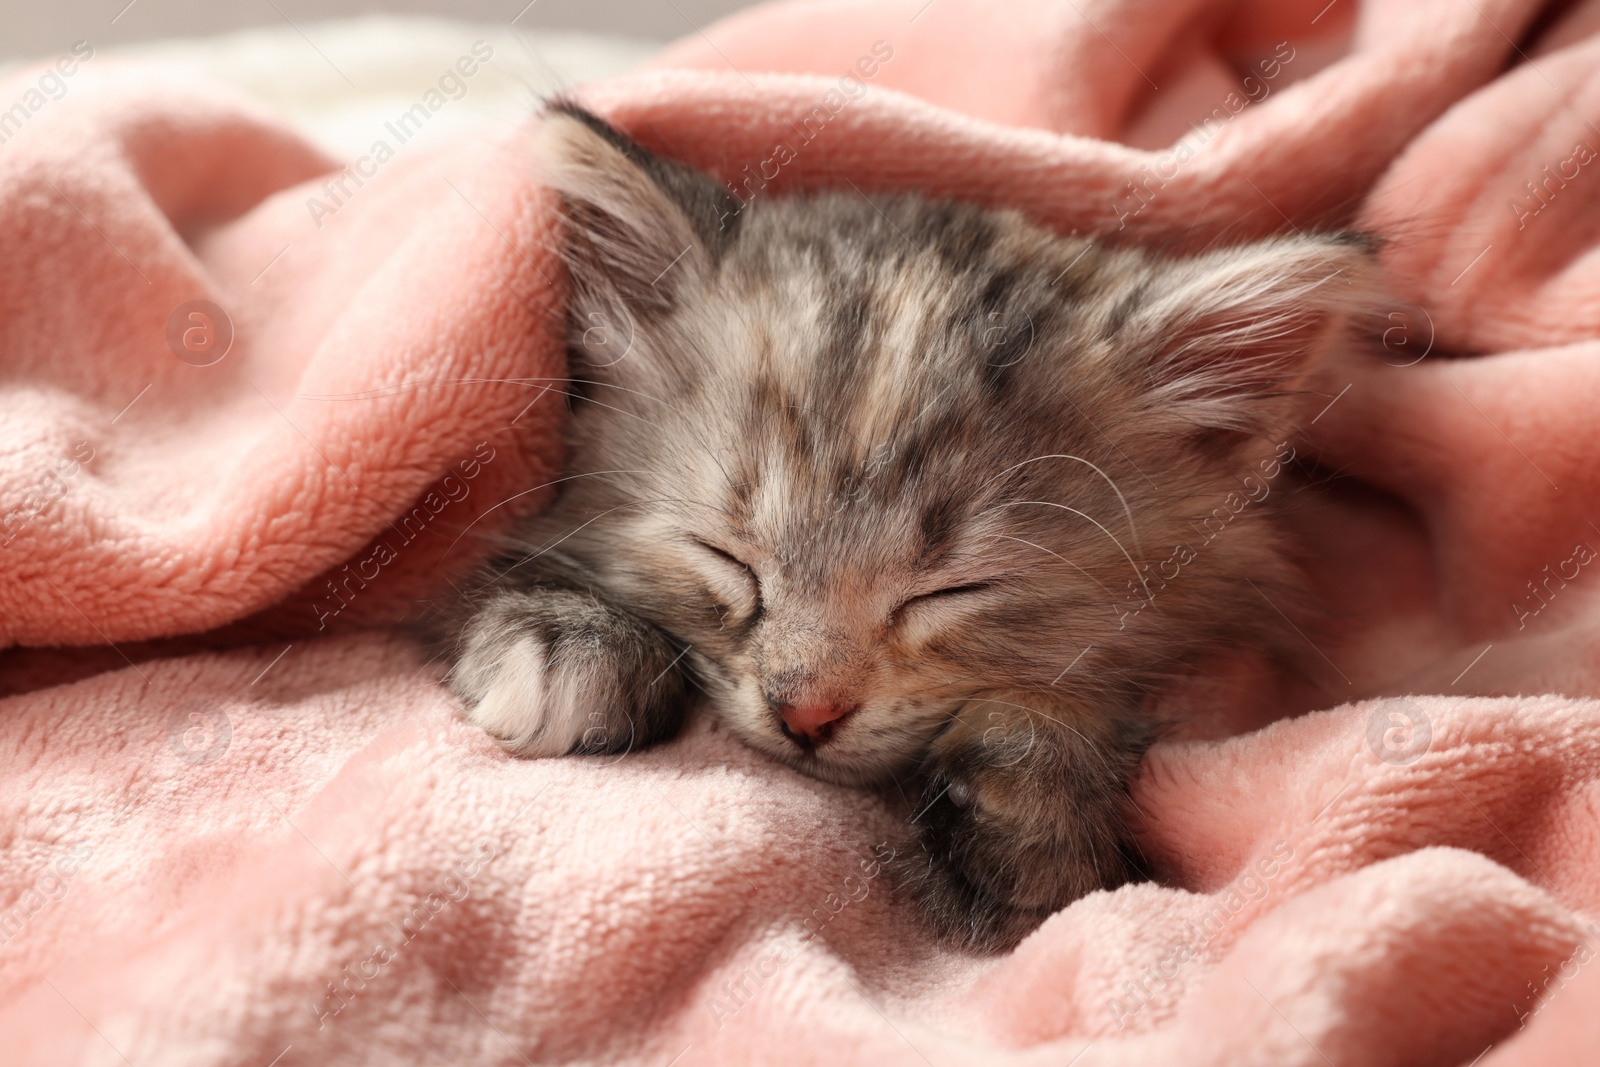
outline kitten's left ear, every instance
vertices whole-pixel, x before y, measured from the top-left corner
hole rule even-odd
[[[729,237],[738,219],[738,202],[711,177],[684,165],[658,157],[589,112],[564,101],[551,106],[536,135],[542,181],[560,194],[563,212],[570,223],[568,258],[578,291],[604,289],[640,312],[671,308],[675,294],[697,273],[705,269]]]
[[[1118,344],[1134,351],[1146,377],[1153,414],[1172,417],[1192,428],[1255,432],[1280,411],[1285,394],[1305,384],[1320,352],[1343,332],[1347,320],[1370,311],[1373,300],[1374,253],[1370,241],[1359,235],[1336,234],[1277,238],[1175,261],[1154,269],[1137,291],[1140,300],[1113,328]]]

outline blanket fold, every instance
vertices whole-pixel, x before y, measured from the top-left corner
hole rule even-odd
[[[705,720],[662,747],[617,758],[515,761],[459,720],[435,663],[393,628],[454,587],[513,515],[542,506],[560,474],[565,381],[559,234],[522,126],[429,149],[376,121],[371,151],[341,164],[218,87],[98,56],[49,83],[41,67],[0,86],[0,614],[0,924],[0,1028],[7,1061],[26,1064],[595,1063],[1518,1065],[1582,1062],[1600,1042],[1600,684],[1599,362],[1600,3],[1386,1],[1026,0],[1000,16],[977,0],[826,1],[762,6],[685,37],[635,74],[580,88],[578,96],[653,147],[716,173],[743,203],[810,189],[914,190],[1015,208],[1058,230],[1185,249],[1294,229],[1353,227],[1373,233],[1394,298],[1377,343],[1327,367],[1300,449],[1329,478],[1297,490],[1292,513],[1330,622],[1308,634],[1309,678],[1262,678],[1224,665],[1194,733],[1155,746],[1134,788],[1138,841],[1156,879],[1074,902],[1004,958],[972,958],[935,945],[886,875],[909,813],[902,799],[828,786],[772,765]]]
[[[494,503],[553,477],[562,346],[559,330],[542,328],[560,302],[559,275],[530,162],[514,143],[486,143],[447,157],[397,157],[369,186],[270,122],[205,85],[115,68],[78,71],[70,93],[5,145],[0,157],[3,220],[21,239],[0,269],[8,388],[0,399],[7,432],[0,562],[0,640],[30,645],[118,642],[197,632],[275,605],[311,633],[337,618],[387,621],[428,588],[450,542]]]

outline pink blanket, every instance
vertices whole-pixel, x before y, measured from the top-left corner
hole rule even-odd
[[[1136,789],[1140,841],[1161,879],[1077,901],[1003,959],[968,958],[933,945],[883,873],[906,813],[872,796],[803,779],[750,753],[704,721],[673,743],[621,759],[512,760],[457,719],[437,673],[391,626],[471,566],[479,533],[542,501],[558,466],[561,289],[549,206],[519,138],[409,151],[398,134],[345,170],[224,93],[75,51],[0,85],[0,628],[0,842],[0,1057],[17,1064],[607,1063],[1500,1064],[1577,1063],[1600,1043],[1600,723],[1600,508],[1600,209],[1600,3],[1458,0],[1028,0],[909,0],[768,6],[688,37],[645,72],[587,89],[586,99],[655,147],[719,172],[746,200],[807,187],[910,188],[1014,206],[1059,229],[1187,247],[1310,226],[1360,225],[1381,234],[1395,299],[1382,351],[1332,368],[1304,449],[1339,477],[1296,498],[1334,625],[1307,636],[1327,670],[1303,685],[1220,664],[1212,697],[1228,710],[1152,751]]]

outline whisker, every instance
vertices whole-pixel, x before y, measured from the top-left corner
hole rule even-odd
[[[558,539],[547,544],[538,550],[516,561],[492,577],[489,581],[495,581],[545,554],[588,526],[609,514],[629,507],[640,506],[643,502],[630,501],[602,511],[584,522],[570,529]]]
[[[459,542],[473,526],[497,509],[512,501],[551,486],[581,478],[625,474],[649,474],[655,472],[632,470],[610,470],[589,472],[567,475],[514,494],[487,509],[464,528],[439,559],[441,564]]]
[[[669,502],[677,502],[678,498],[657,498],[628,501],[603,510],[576,526],[571,528],[554,541],[549,543],[505,568],[490,581],[497,580],[510,572],[544,555],[593,523],[615,512],[629,508]],[[713,505],[701,505],[716,510]],[[689,503],[699,503],[692,501],[682,501]]]
[[[1046,547],[1016,536],[1008,534],[994,534],[994,538],[1015,541],[1047,553],[1053,556],[1062,562],[1074,568],[1101,588],[1112,601],[1113,609],[1117,597],[1108,587],[1091,573],[1072,561]]]
[[[1117,497],[1122,506],[1129,525],[1130,535],[1141,558],[1144,554],[1132,512],[1126,498],[1114,480],[1095,464],[1079,456],[1067,454],[1048,454],[1034,457],[1016,464],[988,479],[979,487],[980,491],[994,481],[1024,466],[1037,462],[1050,459],[1068,459],[1084,464],[1105,480]]]
[[[980,515],[987,515],[994,511],[1009,507],[1037,505],[1055,507],[1083,518],[1109,537],[1122,553],[1132,569],[1136,579],[1144,589],[1147,597],[1153,599],[1148,588],[1148,580],[1143,576],[1133,558],[1115,535],[1099,522],[1087,514],[1069,506],[1048,501],[1015,501],[998,505],[984,510]]]

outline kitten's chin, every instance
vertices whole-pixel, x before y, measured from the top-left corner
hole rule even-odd
[[[763,737],[758,739],[746,739],[751,746],[807,776],[838,785],[861,787],[878,785],[910,769],[911,764],[903,758],[888,758],[880,754],[849,753],[843,747],[837,752],[829,752],[830,744],[806,751],[783,738],[773,739]]]
[[[807,776],[834,784],[857,787],[875,786],[904,775],[915,768],[921,748],[895,747],[870,735],[853,737],[848,733],[811,748],[804,748],[772,728],[764,712],[750,710],[756,703],[730,699],[719,700],[711,693],[710,706],[718,719],[747,746]],[[880,740],[876,747],[872,740]]]

